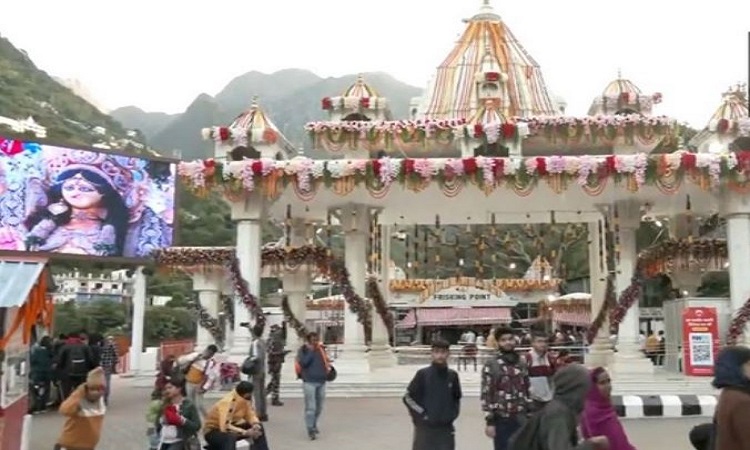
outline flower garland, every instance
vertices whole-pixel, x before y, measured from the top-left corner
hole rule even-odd
[[[351,312],[357,315],[358,322],[368,329],[371,325],[371,305],[354,291],[350,281],[348,271],[343,263],[332,256],[326,248],[312,245],[288,248],[263,248],[261,255],[262,266],[275,265],[284,268],[295,268],[306,264],[315,266],[320,272],[328,277],[333,285],[339,288]],[[172,247],[156,251],[155,256],[157,264],[168,267],[180,267],[190,269],[211,266],[222,266],[227,268],[234,288],[244,306],[249,310],[261,329],[265,326],[266,320],[261,307],[256,299],[249,291],[247,283],[241,275],[239,261],[233,248],[212,248]]]
[[[615,287],[613,277],[611,276],[607,278],[605,297],[604,301],[599,311],[589,327],[588,327],[586,336],[588,343],[593,343],[599,331],[602,327],[607,319],[608,314],[613,305],[616,301],[615,296]]]
[[[366,296],[371,299],[373,305],[375,310],[381,318],[387,330],[389,342],[394,342],[394,337],[393,333],[394,329],[394,318],[392,314],[388,309],[387,303],[383,297],[379,288],[378,281],[376,278],[372,277],[368,279],[366,286]]]
[[[708,131],[723,135],[727,135],[750,136],[750,118],[743,118],[735,121],[722,118],[717,120],[710,120],[708,127]]]
[[[559,156],[515,158],[493,157],[403,159],[399,158],[322,160],[314,160],[303,157],[282,161],[267,159],[236,161],[225,164],[212,160],[179,163],[178,172],[189,188],[199,193],[218,186],[228,193],[240,193],[261,190],[276,192],[293,183],[300,192],[314,192],[318,185],[330,186],[341,179],[376,192],[397,184],[408,188],[432,183],[454,186],[458,182],[475,185],[479,190],[487,191],[503,184],[511,185],[532,186],[544,180],[553,181],[565,189],[568,181],[585,189],[595,188],[610,179],[617,183],[625,182],[632,193],[645,185],[659,185],[667,181],[672,184],[680,180],[690,180],[705,189],[716,188],[727,182],[745,183],[750,170],[750,150],[720,154],[700,154],[685,152],[666,154],[654,154]]]
[[[187,309],[197,321],[198,325],[207,330],[217,344],[222,347],[225,337],[224,331],[220,325],[219,320],[211,316],[206,309],[202,306],[198,300],[193,300],[187,303]]]
[[[291,327],[296,333],[298,337],[302,339],[306,338],[308,331],[304,324],[300,320],[296,318],[292,311],[289,303],[288,296],[284,295],[282,298],[281,306],[283,315],[287,325]]]
[[[730,323],[726,340],[726,345],[728,346],[737,345],[739,339],[743,336],[745,327],[750,319],[750,299],[748,299],[740,309],[735,314]]]
[[[549,116],[525,118],[519,117],[510,118],[507,122],[479,124],[479,128],[463,119],[425,120],[410,120],[365,122],[353,121],[335,122],[319,121],[306,124],[305,129],[313,139],[324,138],[339,143],[363,140],[372,144],[383,139],[387,142],[396,139],[425,142],[429,138],[452,139],[463,138],[490,139],[491,135],[487,131],[503,128],[502,136],[504,140],[516,140],[528,136],[542,135],[552,141],[561,140],[583,140],[593,142],[610,139],[620,135],[653,139],[654,135],[665,136],[671,133],[676,123],[673,119],[663,116],[643,116],[639,114],[628,115],[603,115],[583,117],[567,117]],[[322,104],[324,109],[333,109],[334,105],[324,99]]]
[[[638,302],[642,294],[642,279],[638,276],[634,276],[631,281],[631,283],[621,294],[616,304],[610,314],[610,324],[614,326],[619,325],[624,319],[627,312],[632,306]]]
[[[227,323],[229,323],[233,328],[234,322],[234,302],[232,296],[228,295],[221,295],[222,303],[222,310],[225,315]]]
[[[688,270],[696,267],[713,270],[723,270],[724,264],[729,258],[727,243],[725,239],[673,239],[665,241],[643,251],[639,256],[639,265],[646,276],[655,276],[659,274],[668,273],[674,270]]]

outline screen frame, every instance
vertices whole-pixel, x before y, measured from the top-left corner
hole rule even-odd
[[[92,152],[116,156],[133,157],[151,161],[175,164],[175,176],[174,181],[175,185],[173,206],[174,210],[172,229],[172,246],[175,246],[180,224],[178,211],[181,198],[179,186],[180,182],[178,171],[181,159],[159,155],[149,156],[112,149],[101,149],[90,146],[73,146],[48,139],[41,139],[31,140],[14,138],[0,131],[0,139],[4,139],[23,142]],[[65,253],[20,251],[10,250],[0,250],[0,258],[26,257],[33,257],[44,258],[54,262],[64,260],[78,261],[109,262],[117,264],[137,266],[147,265],[154,262],[154,257],[136,257],[85,255],[69,254]]]

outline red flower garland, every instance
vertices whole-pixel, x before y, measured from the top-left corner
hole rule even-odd
[[[285,294],[282,298],[281,308],[286,322],[296,333],[298,337],[302,339],[306,338],[308,331],[303,323],[295,317],[291,309],[288,298]]]
[[[387,303],[383,297],[379,288],[378,280],[373,277],[368,280],[366,287],[366,294],[372,301],[375,310],[381,318],[387,329],[389,342],[394,343],[394,338],[393,334],[394,328],[394,317],[388,309]]]
[[[587,333],[587,342],[593,343],[596,336],[603,325],[607,317],[607,315],[612,305],[615,301],[615,289],[613,277],[609,276],[607,282],[604,302],[602,305],[594,320],[588,328]]]
[[[742,307],[737,312],[732,319],[728,331],[726,341],[727,346],[737,345],[740,338],[744,333],[745,326],[750,320],[750,299],[748,299]]]

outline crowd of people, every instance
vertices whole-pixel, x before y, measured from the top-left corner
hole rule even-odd
[[[605,369],[599,368],[590,371],[578,364],[555,358],[548,352],[549,337],[542,335],[532,335],[530,351],[522,353],[516,351],[518,336],[511,328],[496,328],[491,336],[497,347],[497,355],[484,364],[481,374],[480,404],[485,414],[485,435],[493,441],[494,450],[635,450],[628,440],[611,400],[611,381]],[[459,417],[462,394],[458,373],[448,367],[450,344],[438,339],[432,345],[432,364],[418,371],[410,383],[403,400],[411,416],[415,429],[412,450],[455,450],[454,422]],[[582,440],[578,435],[579,426],[582,434]]]

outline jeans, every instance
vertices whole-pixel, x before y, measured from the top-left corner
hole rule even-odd
[[[261,419],[267,416],[266,396],[265,373],[262,372],[249,377],[254,387],[253,392],[253,405],[257,414]]]
[[[317,423],[322,411],[325,398],[325,382],[303,382],[304,406],[304,410],[305,424],[308,432],[312,432],[317,431]]]
[[[217,430],[211,430],[204,435],[208,450],[236,450],[236,444],[238,440],[242,440],[236,435],[231,433],[221,432]],[[266,434],[263,428],[263,434],[251,442],[250,449],[253,450],[269,450]]]
[[[109,372],[105,371],[105,387],[104,400],[106,405],[108,405],[110,393],[111,391],[111,386],[112,372]]]
[[[197,408],[202,420],[206,417],[206,409],[204,405],[204,395],[200,392],[201,386],[196,384],[190,383],[186,383],[185,386],[186,391],[186,395]]]
[[[494,450],[507,450],[510,437],[520,428],[521,424],[520,420],[516,417],[505,417],[501,418],[496,418],[495,427]]]
[[[167,444],[163,444],[157,449],[160,450],[183,450],[184,446],[183,442],[176,442],[178,443]]]

